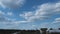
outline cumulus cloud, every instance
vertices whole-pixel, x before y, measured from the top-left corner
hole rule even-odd
[[[6,14],[4,12],[0,11],[0,16]]]
[[[8,17],[9,16],[12,16],[14,14],[11,12],[7,12]]]
[[[55,18],[51,23],[44,23],[40,24],[40,27],[45,28],[59,28],[60,26],[60,16],[59,18]]]
[[[19,16],[24,18],[25,19],[27,20],[23,21],[17,21],[14,23],[24,23],[31,22],[39,20],[44,20],[51,19],[53,15],[58,14],[60,14],[60,9],[59,11],[60,7],[59,9],[60,5],[60,2],[56,2],[58,3],[51,3],[53,4],[49,3],[46,3],[38,6],[38,7],[35,11],[35,12],[30,11],[32,12],[25,12],[24,14],[20,14]],[[11,15],[10,16],[14,14],[10,12],[8,12],[7,15]],[[14,2],[16,1],[13,0],[5,0],[9,2],[15,1]],[[5,14],[1,12],[0,12],[0,13]],[[4,0],[0,0],[2,1]],[[51,9],[51,7],[52,7],[52,8]]]
[[[21,16],[26,19],[27,19],[32,16],[33,16],[33,13],[32,12],[28,12],[26,13],[18,15]]]
[[[32,12],[26,12],[22,14],[19,15],[19,16],[24,18],[26,20],[20,21],[14,20],[6,18],[5,16],[1,17],[0,16],[0,21],[3,21],[6,23],[4,24],[11,24],[9,25],[13,24],[17,25],[21,23],[23,23],[34,22],[38,20],[43,20],[41,21],[46,20],[48,20],[49,18],[49,20],[53,18],[51,17],[57,15],[55,14],[60,14],[60,9],[59,11],[60,7],[60,2],[56,2],[58,3],[51,3],[53,4],[49,3],[46,3],[38,6],[38,7],[34,12],[30,11]],[[42,24],[41,24],[41,27],[46,27],[46,26],[50,24],[48,23],[44,23]],[[54,22],[55,23],[56,23],[60,22],[60,18],[56,18]],[[6,14],[0,11],[0,15]],[[7,13],[8,15],[12,15],[12,13]],[[32,26],[35,27],[35,25]],[[12,0],[10,0],[11,1],[12,3]],[[13,1],[16,2],[14,0]],[[3,3],[2,5],[4,5]],[[8,0],[6,0],[6,1],[7,1]],[[8,5],[7,4],[7,6],[8,6]],[[2,22],[0,22],[0,23],[1,23]],[[43,26],[42,25],[45,25]]]
[[[60,26],[60,16],[59,18],[55,18],[55,20],[51,23],[51,27],[54,28],[59,28]]]
[[[55,24],[60,23],[60,18],[56,18],[53,22],[53,23],[57,23]]]
[[[60,2],[56,2],[58,3],[46,3],[39,6],[38,7],[35,11],[35,12],[28,13],[30,12],[22,14],[21,15],[22,17],[26,19],[27,17],[28,19],[26,20],[30,21],[41,20],[45,20],[53,18],[51,17],[57,14],[60,14],[60,9],[59,11],[60,7]]]
[[[13,19],[6,17],[6,13],[5,12],[1,12],[3,13],[0,13],[0,28],[6,29],[4,28],[9,29],[11,29],[18,25],[19,24],[14,23],[17,21],[14,19]]]
[[[14,21],[14,20],[7,17],[5,16],[8,14],[4,13],[6,12],[0,11],[0,24],[5,23],[6,24],[11,22]]]
[[[0,6],[2,6],[4,8],[8,7],[11,8],[15,8],[20,7],[24,4],[25,0],[0,0]]]
[[[40,23],[40,28],[49,28],[49,23],[42,23],[41,25]]]
[[[60,7],[60,2],[56,2],[58,3],[51,3],[53,4],[49,3],[46,3],[38,6],[38,10],[37,8],[34,12],[29,12],[31,13],[27,12],[23,14],[20,14],[20,17],[22,17],[26,19],[26,22],[36,22],[37,20],[41,21],[40,20],[44,21],[45,20],[49,20],[53,18],[53,15],[54,16],[58,15],[59,14],[60,16],[60,9],[59,11]],[[49,23],[44,23],[44,22],[39,25],[40,27],[41,29],[41,27],[43,28],[47,27],[45,28],[49,28],[53,27],[51,28],[60,27],[60,23],[59,25],[60,21],[60,18],[56,18],[56,20],[54,17],[55,20],[54,21],[50,23],[48,22]]]
[[[19,29],[19,26],[21,23],[27,23],[27,21],[18,21],[15,19],[10,18],[9,15],[10,17],[13,13],[11,15],[9,11],[9,13],[7,12],[8,13],[1,11],[0,12],[0,25],[1,27],[0,28],[6,29],[4,28],[9,29],[15,29],[16,28]],[[6,16],[7,14],[8,16]],[[17,27],[18,27],[18,28],[17,28]]]

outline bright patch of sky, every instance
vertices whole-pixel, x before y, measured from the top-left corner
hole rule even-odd
[[[60,0],[0,0],[0,29],[31,29],[29,30],[34,29],[47,28],[59,28],[60,26]]]

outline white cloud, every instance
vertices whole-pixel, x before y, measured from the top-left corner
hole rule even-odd
[[[57,23],[55,24],[60,23],[60,18],[56,18],[53,22],[54,23],[52,24]]]
[[[1,2],[0,0],[0,7],[1,5],[4,9],[5,7]]]
[[[6,12],[0,11],[0,24],[8,24],[9,22],[9,24],[13,22],[14,20],[15,22],[15,19],[11,19],[5,16],[8,14],[4,13]]]
[[[23,14],[18,15],[21,16],[26,19],[27,19],[32,16],[33,16],[33,13],[31,12],[27,12]]]
[[[24,4],[25,0],[0,0],[0,6],[2,6],[4,8],[8,7],[11,8],[15,8],[20,7]]]
[[[9,19],[5,19],[9,21],[8,22],[11,20],[13,23],[18,24],[23,23],[34,22],[38,20],[45,20],[49,19],[54,15],[60,13],[60,12],[59,8],[60,10],[59,6],[60,8],[60,3],[59,2],[57,3],[52,3],[54,4],[47,3],[43,4],[37,7],[39,8],[35,10],[35,12],[30,11],[32,12],[25,12],[24,14],[20,14],[19,16],[25,18],[27,20],[21,21],[15,21],[15,22],[10,19]],[[12,12],[8,12],[8,13],[6,14],[10,16],[14,14]],[[4,13],[0,11],[0,14],[4,14]],[[6,0],[6,1],[7,1],[8,0]],[[10,0],[10,1],[11,1],[12,0]],[[52,8],[51,9],[51,7],[52,7]]]
[[[28,12],[25,13],[21,15],[22,17],[26,19],[27,17],[27,21],[31,21],[40,20],[45,20],[53,18],[51,17],[57,14],[60,14],[60,9],[59,11],[60,7],[60,2],[56,2],[58,3],[46,3],[39,6],[37,7],[39,8],[34,11],[36,12],[31,12],[31,14]]]
[[[18,25],[19,24],[24,23],[28,23],[28,21],[14,21],[14,24]]]
[[[0,11],[0,16],[6,14],[4,12]]]
[[[11,12],[7,12],[8,17],[9,16],[12,16],[14,14]]]
[[[6,23],[4,24],[11,24],[9,25],[13,24],[17,25],[21,23],[22,23],[35,22],[35,21],[40,20],[44,20],[51,19],[53,15],[60,14],[60,9],[59,11],[60,7],[60,2],[56,3],[52,3],[54,4],[47,3],[43,4],[37,7],[39,8],[35,10],[35,12],[30,11],[32,12],[25,12],[24,14],[20,14],[19,16],[25,18],[23,19],[27,19],[23,21],[19,21],[10,19],[5,18],[5,16],[1,17],[0,16],[0,21],[3,21]],[[46,27],[46,26],[50,24],[48,23],[44,23],[42,24],[41,24],[41,27]],[[58,23],[59,21],[60,23],[60,18],[56,18],[54,22]],[[8,13],[8,15],[12,15],[12,13]],[[0,14],[5,14],[2,12],[0,12]],[[35,25],[31,25],[34,27],[35,27]],[[1,23],[2,22],[0,22],[0,23]],[[45,25],[43,26],[42,25]]]
[[[27,23],[29,21],[18,21],[15,19],[10,18],[8,17],[13,15],[13,13],[9,12],[5,13],[7,12],[0,11],[0,26],[4,27],[5,24],[6,29],[8,27],[12,27],[13,26],[13,27],[18,26],[19,26],[19,24],[23,23]],[[6,16],[7,15],[9,16]],[[12,25],[12,26],[11,26],[11,25]]]
[[[48,20],[52,19],[52,16],[57,16],[55,15],[60,14],[60,9],[59,11],[60,7],[60,2],[56,2],[58,3],[51,3],[53,4],[49,3],[46,3],[39,6],[38,5],[38,10],[37,8],[34,12],[30,11],[32,12],[25,12],[24,14],[20,14],[19,16],[25,18],[26,20],[21,22],[21,21],[18,23],[23,23],[34,22],[38,20],[43,20],[41,21],[46,20],[50,19]],[[54,21],[51,23],[44,23],[40,24],[40,27],[44,28],[47,27],[48,28],[53,27],[53,28],[57,26],[58,27],[60,26],[54,23],[60,23],[59,19],[60,21],[60,18],[56,18],[55,21]],[[32,27],[35,27],[35,25],[32,25]]]
[[[50,26],[53,28],[59,28],[60,26],[60,18],[54,18],[56,19],[52,22]]]
[[[59,28],[60,26],[60,18],[56,18],[50,23],[44,23],[40,24],[40,27],[45,28]]]
[[[42,23],[41,25],[40,23],[40,28],[49,28],[49,23]]]

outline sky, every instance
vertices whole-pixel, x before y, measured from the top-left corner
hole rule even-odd
[[[23,29],[28,30],[34,29],[34,30],[42,28],[60,28],[60,0],[0,0],[0,29],[20,29],[25,30]]]

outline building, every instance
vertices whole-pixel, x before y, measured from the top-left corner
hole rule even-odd
[[[49,34],[60,34],[60,29],[52,29],[48,30],[49,32]]]

